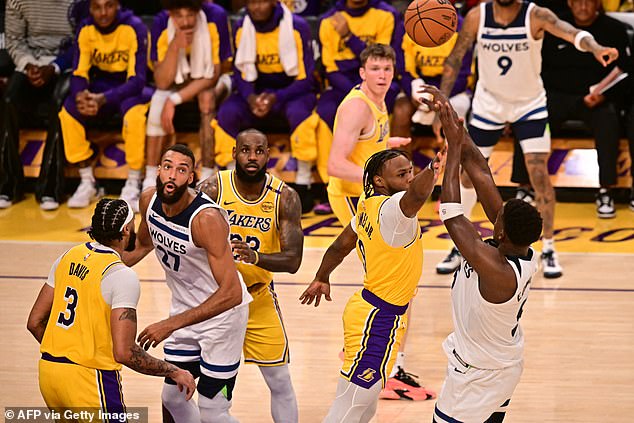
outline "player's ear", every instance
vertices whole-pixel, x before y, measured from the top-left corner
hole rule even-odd
[[[383,177],[379,175],[375,175],[373,178],[373,183],[375,186],[376,187],[384,188],[386,187],[384,178],[381,178]]]
[[[359,68],[359,74],[362,80],[365,81],[366,77],[365,74],[365,70],[363,66]]]
[[[232,157],[235,162],[236,156],[236,148],[235,145],[232,149]]]

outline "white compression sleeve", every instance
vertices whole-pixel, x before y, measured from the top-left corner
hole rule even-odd
[[[298,423],[298,407],[295,393],[292,384],[288,365],[282,366],[259,366],[260,370],[269,388],[271,395],[271,414],[275,423]]]
[[[381,387],[381,382],[375,383],[370,389],[366,389],[352,383],[342,378],[339,378],[336,398],[331,407],[323,423],[367,422],[372,418],[375,412]]]
[[[238,423],[238,420],[229,414],[229,411],[231,407],[231,401],[227,400],[222,391],[216,394],[212,400],[200,394],[198,399],[200,412],[200,416],[199,420],[191,420],[191,422],[212,423]]]
[[[185,397],[186,393],[184,392],[180,392],[178,386],[165,383],[163,385],[162,398],[162,402],[164,406],[170,413],[175,423],[180,423],[197,422],[201,421],[201,415],[196,403],[194,400],[187,401]]]

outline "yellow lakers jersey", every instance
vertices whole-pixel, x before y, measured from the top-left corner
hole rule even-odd
[[[424,47],[417,44],[406,34],[403,36],[402,47],[405,60],[405,71],[415,78],[425,78],[441,76],[443,72],[445,60],[451,52],[457,40],[458,35],[455,32],[452,37],[442,45],[435,47]]]
[[[382,205],[389,197],[381,195],[376,195],[369,198],[360,200],[356,217],[355,228],[358,238],[356,249],[365,271],[364,282],[364,287],[383,300],[389,303],[400,306],[406,305],[416,294],[418,282],[422,272],[423,257],[422,234],[420,226],[411,242],[401,247],[393,247],[384,241],[380,232],[379,212]]]
[[[255,251],[259,253],[275,253],[280,252],[279,225],[279,214],[281,191],[284,183],[268,173],[264,189],[260,197],[254,201],[250,201],[241,196],[235,184],[235,172],[230,170],[218,172],[218,204],[228,212],[230,228],[230,239],[244,241]],[[237,270],[241,273],[247,288],[257,284],[269,284],[272,280],[272,273],[255,265],[236,261]]]
[[[375,153],[387,148],[387,140],[389,137],[389,117],[385,103],[382,106],[383,111],[373,102],[368,98],[359,85],[350,91],[341,103],[342,104],[354,98],[360,98],[369,106],[372,112],[375,122],[373,131],[360,137],[348,159],[354,163],[363,168],[367,160]],[[361,196],[363,189],[362,183],[351,182],[331,176],[329,180],[328,192],[333,195],[339,195],[357,197]],[[334,125],[334,132],[336,132],[339,117],[336,115]]]
[[[114,360],[110,318],[111,309],[102,296],[101,287],[102,276],[115,264],[121,263],[120,257],[111,250],[100,250],[87,243],[72,248],[62,257],[55,272],[54,298],[49,319],[43,338],[40,351],[56,357],[65,357],[74,362],[85,367],[103,370],[119,370],[122,366]]]

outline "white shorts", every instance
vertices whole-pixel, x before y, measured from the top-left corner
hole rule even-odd
[[[539,120],[548,118],[546,92],[537,93],[534,98],[528,100],[513,102],[497,98],[478,84],[473,97],[472,106],[472,115],[469,124],[478,128],[485,130],[494,130],[503,129],[506,123],[513,123],[530,120]]]
[[[167,339],[164,346],[165,360],[179,362],[188,362],[199,361],[201,373],[209,377],[217,379],[227,379],[236,375],[240,364],[243,345],[248,319],[249,307],[245,304],[231,309],[200,324],[182,328],[172,333]]]
[[[512,395],[519,381],[523,368],[523,361],[513,366],[497,370],[484,370],[465,366],[463,361],[451,354],[448,358],[447,374],[437,401],[434,413],[434,420],[438,423],[453,423],[457,421],[465,423],[481,423],[487,420],[493,413],[506,411]]]
[[[176,90],[164,90],[156,89],[152,97],[148,114],[147,121],[146,136],[163,136],[167,135],[161,124],[161,117],[164,105],[167,100],[172,93],[177,92]]]

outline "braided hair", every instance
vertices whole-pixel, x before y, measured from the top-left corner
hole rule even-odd
[[[365,197],[371,197],[374,193],[373,177],[377,175],[381,175],[385,163],[394,158],[401,156],[405,157],[409,160],[408,156],[404,151],[393,149],[388,149],[386,150],[382,150],[372,155],[366,162],[364,167],[363,182]]]
[[[118,199],[101,199],[97,204],[92,219],[92,225],[88,232],[90,237],[101,244],[109,246],[112,241],[117,240],[121,240],[123,236],[120,230],[128,214],[128,205],[124,200]]]
[[[512,243],[519,246],[528,246],[539,239],[542,229],[542,217],[536,208],[523,200],[511,199],[504,205],[503,220],[504,231]]]

